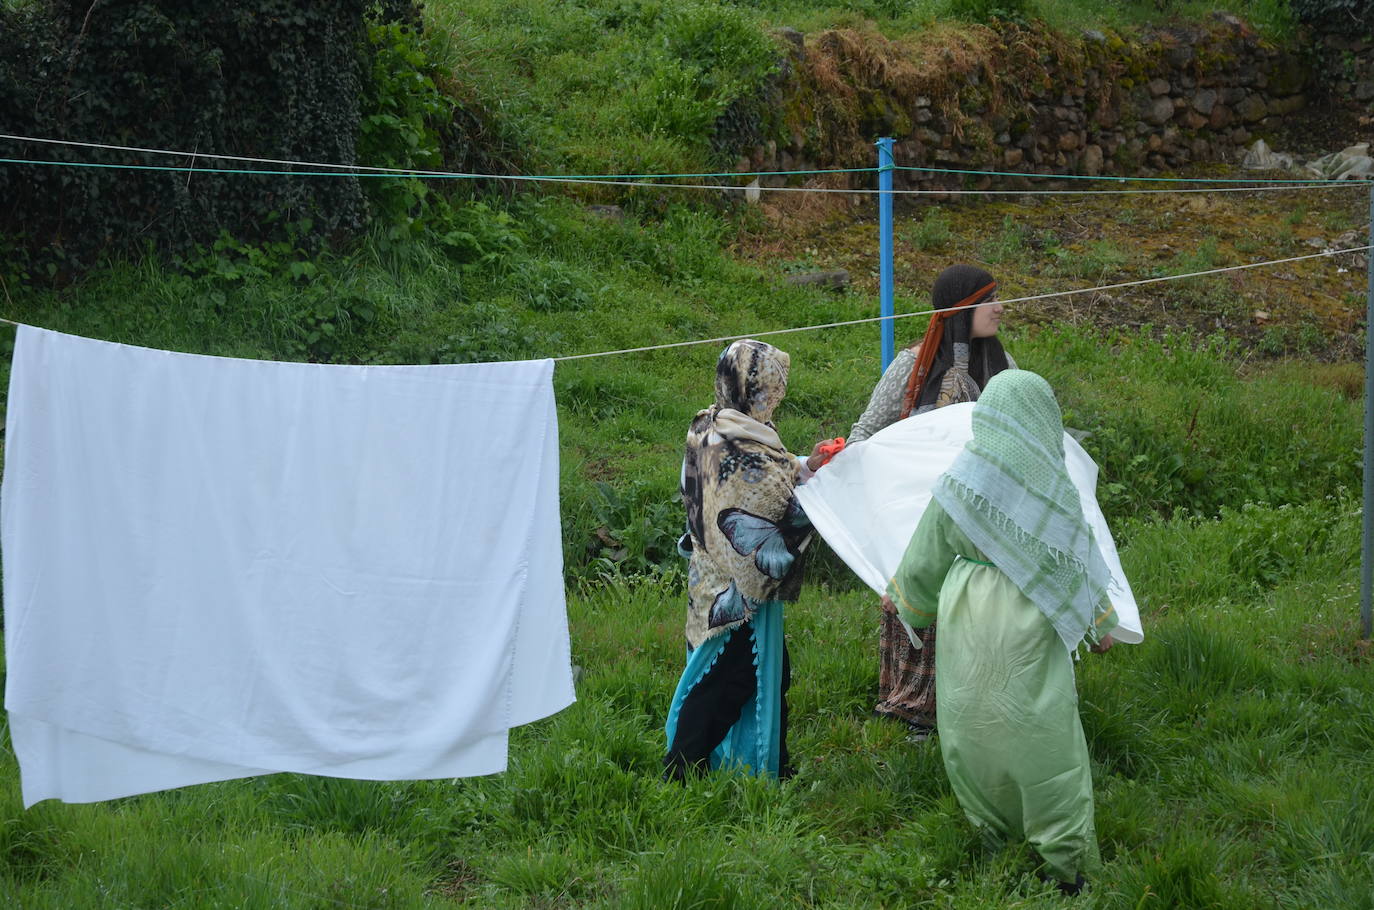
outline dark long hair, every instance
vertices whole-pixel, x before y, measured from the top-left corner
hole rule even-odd
[[[981,390],[995,374],[1009,368],[1005,351],[996,336],[976,339],[972,337],[973,309],[964,309],[946,317],[935,358],[923,383],[914,410],[934,404],[939,393],[943,376],[954,363],[954,344],[968,344],[970,349],[969,374]],[[947,268],[936,278],[932,293],[932,303],[937,312],[963,303],[967,305],[983,301],[996,290],[996,280],[985,270],[971,265],[955,265]]]

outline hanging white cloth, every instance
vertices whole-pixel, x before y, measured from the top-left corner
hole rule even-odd
[[[897,568],[937,481],[972,437],[972,401],[942,407],[898,421],[864,441],[844,449],[811,480],[796,490],[797,499],[825,541],[865,584],[881,595]],[[1079,493],[1084,514],[1113,577],[1107,593],[1121,623],[1112,637],[1127,644],[1144,641],[1138,607],[1121,565],[1117,549],[1095,495],[1098,467],[1071,435],[1064,436],[1067,471]]]
[[[558,509],[558,450],[551,361],[433,366],[338,366],[239,360],[148,350],[21,326],[16,341],[8,407],[5,474],[0,494],[0,543],[3,547],[8,710],[26,806],[47,797],[80,802],[277,771],[373,779],[455,778],[504,770],[507,730],[559,711],[574,700],[563,586]]]

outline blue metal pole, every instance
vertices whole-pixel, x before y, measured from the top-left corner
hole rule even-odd
[[[894,325],[893,270],[893,209],[892,205],[893,173],[893,138],[886,137],[878,139],[879,195],[880,272],[881,353],[882,368],[884,372],[894,357]]]
[[[1366,339],[1363,498],[1363,532],[1361,604],[1362,636],[1364,640],[1370,640],[1374,625],[1374,614],[1371,610],[1371,596],[1374,591],[1374,559],[1370,559],[1374,546],[1374,249],[1367,251],[1368,290],[1366,322]],[[1370,243],[1374,246],[1374,186],[1370,188]]]

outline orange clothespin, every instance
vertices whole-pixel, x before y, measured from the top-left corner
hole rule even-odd
[[[824,456],[820,466],[824,466],[845,448],[845,438],[841,437],[837,437],[832,440],[827,441],[821,444],[818,451]]]

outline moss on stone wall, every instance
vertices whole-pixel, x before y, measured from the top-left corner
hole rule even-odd
[[[741,165],[774,170],[784,159],[793,166],[852,167],[872,165],[874,139],[884,135],[896,138],[898,164],[957,166],[1010,163],[1029,173],[1068,172],[1086,162],[1114,174],[1179,164],[1206,152],[1226,153],[1249,139],[1249,126],[1261,126],[1270,102],[1286,112],[1302,107],[1307,71],[1300,57],[1263,43],[1253,30],[1233,18],[1219,15],[1203,26],[1136,33],[1095,32],[1067,35],[1035,26],[1008,24],[996,27],[943,24],[897,39],[858,29],[831,29],[794,41],[775,104],[756,134],[771,137],[741,151]]]

